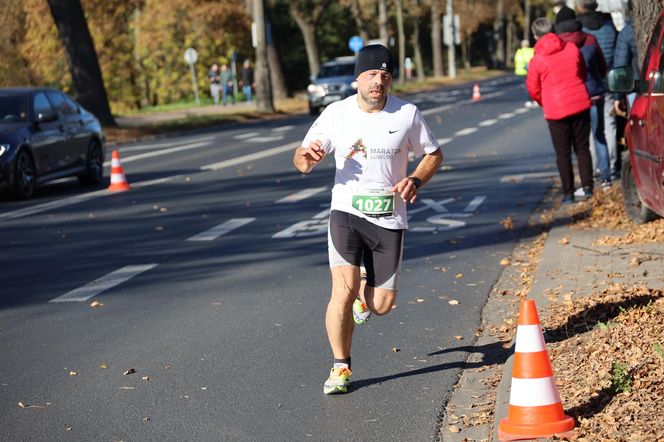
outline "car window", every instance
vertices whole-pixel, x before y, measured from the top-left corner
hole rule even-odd
[[[34,97],[33,105],[34,111],[34,115],[36,116],[40,114],[47,118],[55,114],[55,112],[51,105],[46,96],[43,92],[38,92]]]
[[[47,91],[46,93],[50,102],[57,111],[63,115],[68,115],[76,113],[77,111],[76,107],[71,107],[67,102],[63,94],[59,92],[53,91]]]
[[[76,114],[80,113],[80,108],[78,104],[71,97],[66,94],[64,94],[65,100],[68,107],[72,110],[74,110],[70,113],[74,113]]]
[[[6,95],[4,96],[0,96],[0,124],[4,123],[27,122],[27,95]]]
[[[317,78],[331,77],[344,76],[354,76],[354,64],[336,64],[332,65],[322,65]]]

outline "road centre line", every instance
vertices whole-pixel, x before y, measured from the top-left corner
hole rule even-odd
[[[87,284],[49,301],[54,303],[67,302],[83,302],[132,278],[159,265],[153,262],[152,264],[136,265],[126,266],[99,278]]]
[[[117,150],[121,153],[140,151],[165,148],[166,147],[175,147],[181,141],[177,140],[166,143],[150,144],[144,144],[132,146],[121,147],[117,147],[113,150]],[[189,139],[185,145],[201,142],[209,142],[213,141],[218,137],[214,136],[209,136],[193,139]]]
[[[199,168],[203,171],[214,170],[219,170],[224,168],[231,167],[247,162],[268,157],[290,151],[294,151],[297,146],[295,142],[262,151],[236,158],[206,165]]]
[[[231,219],[208,230],[188,238],[187,241],[212,241],[223,235],[252,222],[256,220],[256,218],[239,218],[235,219]]]
[[[291,130],[295,128],[295,126],[291,125],[285,125],[287,126],[283,126],[272,129],[272,132],[285,132]]]
[[[498,124],[498,119],[487,119],[489,120],[485,120],[479,123],[478,122],[478,126],[483,127],[488,127],[496,124],[497,122]]]
[[[512,118],[517,114],[513,113],[502,113],[504,114],[499,114],[497,118],[500,119],[510,119]]]
[[[305,189],[301,191],[287,196],[276,201],[275,203],[292,203],[300,201],[327,190],[329,186],[320,187]]]
[[[259,133],[261,132],[250,132],[248,133],[240,134],[233,137],[235,139],[239,140],[253,137],[261,134]]]
[[[458,131],[453,135],[457,136],[464,136],[469,135],[478,131],[478,128],[476,127],[468,127],[470,128],[465,128]]]
[[[456,108],[461,105],[467,105],[475,103],[472,99],[466,99],[453,104],[449,104],[421,111],[421,114],[425,116],[445,111]],[[504,90],[483,95],[483,99],[494,98],[500,96],[505,95],[506,91]]]

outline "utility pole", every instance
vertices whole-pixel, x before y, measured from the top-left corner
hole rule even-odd
[[[448,43],[448,72],[450,78],[456,78],[455,48],[455,39],[456,33],[454,16],[453,9],[453,0],[447,0],[447,7],[446,14],[448,18],[449,33],[450,37]]]
[[[263,0],[253,0],[253,6],[254,20],[256,31],[256,66],[255,73],[257,110],[262,112],[275,113],[270,77],[269,65],[267,55],[267,44],[266,39],[264,7]]]

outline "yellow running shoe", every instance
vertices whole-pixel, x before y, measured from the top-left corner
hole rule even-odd
[[[328,395],[331,394],[345,394],[350,384],[350,377],[352,373],[349,368],[343,367],[335,367],[331,369],[329,378],[325,381],[324,386],[324,394]]]
[[[371,315],[371,311],[366,304],[361,301],[360,299],[356,299],[353,304],[352,308],[353,312],[353,317],[355,324],[360,325],[364,324],[368,320]]]

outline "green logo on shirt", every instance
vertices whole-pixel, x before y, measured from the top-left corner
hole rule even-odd
[[[350,148],[350,152],[346,155],[346,159],[350,159],[354,157],[355,154],[363,154],[365,159],[367,159],[367,150],[366,146],[362,144],[362,140],[360,137]]]

